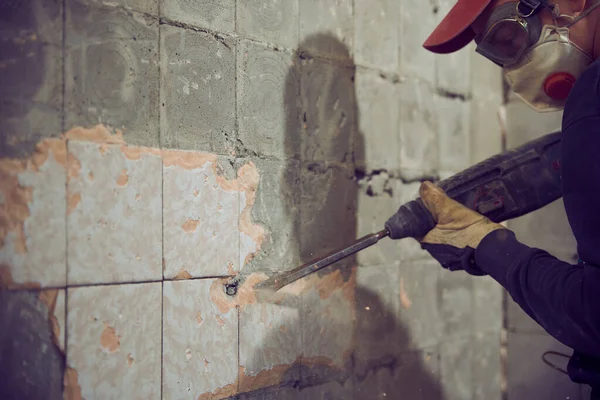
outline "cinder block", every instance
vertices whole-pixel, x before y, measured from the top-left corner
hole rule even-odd
[[[546,334],[524,333],[517,332],[515,333],[509,332],[508,341],[508,398],[523,399],[568,399],[579,399],[580,386],[571,381],[568,376],[545,364],[541,357],[545,351],[555,351],[570,356],[573,351]],[[557,356],[549,355],[548,360],[560,368],[566,369],[568,358]]]
[[[500,349],[500,335],[498,331],[496,334],[475,335],[472,341],[472,357],[473,400],[500,400],[502,397],[502,371]]]
[[[529,141],[537,138],[549,133],[560,131],[562,124],[562,112],[543,113],[539,113],[532,109],[519,99],[513,99],[505,107],[505,115],[506,145],[509,149],[517,147]]]
[[[453,93],[469,96],[471,90],[470,83],[471,79],[470,70],[471,52],[475,52],[475,47],[474,42],[472,42],[460,50],[450,54],[435,54],[436,82],[436,88]],[[456,3],[452,0],[439,0],[438,5],[438,10],[436,14],[436,26]]]
[[[399,112],[400,118],[399,122],[400,128],[400,164],[403,171],[411,177],[415,176],[430,175],[438,170],[437,128],[438,124],[438,114],[435,109],[434,96],[431,87],[424,82],[412,79],[407,79],[398,86],[400,101]]]
[[[416,0],[408,0],[400,2],[399,57],[401,75],[421,79],[427,82],[432,86],[435,82],[436,71],[435,66],[436,61],[435,54],[424,49],[422,45],[429,35],[435,29],[437,22],[437,17],[433,10],[438,7],[433,3]]]
[[[237,393],[238,362],[237,358],[238,344],[237,335],[238,321],[237,308],[222,310],[211,299],[211,290],[222,290],[219,280],[191,280],[187,281],[164,282],[163,297],[163,396],[169,398],[184,398],[191,395],[197,398],[202,395],[214,398],[221,398]]]
[[[294,49],[298,43],[298,0],[245,0],[237,2],[237,31],[241,36],[263,42],[284,46],[285,48]]]
[[[2,69],[0,76],[0,157],[27,157],[35,151],[35,144],[42,138],[59,136],[62,132],[62,73],[63,63],[62,59],[63,9],[61,1],[54,0],[50,1],[36,0],[25,2],[4,2],[1,11],[8,17],[2,22],[2,30],[0,62]]]
[[[166,147],[193,150],[205,150],[233,156],[235,137],[235,51],[232,40],[219,38],[207,33],[197,32],[161,24],[161,146]]]
[[[64,286],[66,282],[66,225],[65,221],[67,168],[67,151],[65,142],[58,139],[47,139],[37,145],[35,151],[30,158],[20,159],[0,159],[0,179],[2,183],[0,190],[0,206],[2,210],[2,233],[0,243],[0,268],[2,275],[0,286],[6,288],[49,286]]]
[[[368,188],[363,184],[359,192],[358,198],[357,219],[357,237],[361,237],[385,229],[385,222],[396,212],[399,205],[394,197],[388,193],[381,193],[377,195],[371,195],[367,194]],[[366,266],[372,266],[389,265],[397,268],[403,257],[401,249],[400,241],[384,238],[375,245],[363,250],[356,255],[357,262],[361,265]]]
[[[67,192],[68,258],[68,284],[108,283],[157,280],[162,277],[161,182],[161,158],[157,149],[130,147],[73,141],[69,141],[69,176]]]
[[[234,182],[235,172],[230,160],[207,153],[172,150],[163,151],[163,240],[164,256],[163,274],[165,278],[202,277],[233,275],[240,269],[240,218],[239,193]]]
[[[502,151],[502,135],[500,121],[499,110],[503,102],[503,94],[502,69],[474,51],[470,51],[471,62],[471,89],[472,97],[470,103],[470,120],[471,160],[472,164],[482,161]]]
[[[438,344],[444,331],[443,313],[439,303],[438,290],[440,282],[440,265],[434,260],[403,262],[400,266],[399,272],[400,300],[400,307],[398,313],[398,321],[410,329],[410,340],[408,348],[414,349],[434,346]]]
[[[400,2],[393,0],[379,0],[375,1],[363,0],[358,0],[354,2],[355,46],[355,57],[357,65],[372,67],[383,70],[394,72],[398,71],[399,33]]]
[[[470,334],[473,328],[472,320],[474,308],[473,301],[473,281],[467,273],[463,271],[451,271],[441,268],[438,292],[441,316],[444,324],[444,338],[464,337]]]
[[[130,144],[149,146],[158,146],[158,70],[158,21],[148,16],[129,12],[117,7],[80,0],[68,0],[66,11],[66,45],[65,94],[66,112],[65,119],[67,127],[95,125],[99,123],[123,130],[126,141]]]
[[[391,172],[399,170],[400,165],[399,124],[399,116],[398,112],[399,104],[397,86],[388,80],[382,78],[372,71],[358,68],[356,79],[356,91],[358,111],[358,126],[360,132],[354,146],[355,165],[369,174],[372,170],[379,170],[383,169]]]
[[[206,28],[218,32],[233,33],[235,26],[235,0],[205,0],[201,1],[179,0],[162,0],[162,7],[161,11],[163,16],[169,19],[202,28]]]
[[[358,186],[353,180],[348,169],[340,167],[329,166],[318,164],[304,164],[301,169],[300,232],[300,248],[302,261],[306,262],[326,254],[330,251],[346,246],[356,240],[357,224],[356,212],[358,192]],[[356,265],[356,256],[351,256],[339,262],[336,265]]]
[[[283,159],[300,155],[300,122],[298,118],[298,103],[299,79],[296,65],[290,52],[276,51],[255,43],[245,40],[241,40],[238,49],[237,96],[239,137],[245,149],[263,155],[271,156]]]
[[[376,399],[386,399],[399,397],[418,400],[445,399],[442,387],[439,382],[439,351],[435,348],[429,348],[424,350],[404,353],[395,359],[379,365],[375,364],[366,375],[358,375],[354,390],[355,394],[354,398],[359,400]]]
[[[473,359],[473,345],[472,338],[468,337],[457,337],[441,341],[440,348],[441,382],[444,389],[445,399],[452,400],[466,400],[473,399],[473,371],[472,367]]]
[[[499,333],[502,327],[503,315],[503,289],[501,285],[492,278],[488,276],[472,276],[473,296],[473,325],[475,334],[488,333]]]
[[[325,61],[314,59],[306,59],[300,62],[301,81],[300,85],[301,107],[301,124],[302,128],[301,137],[301,157],[303,161],[322,161],[349,162],[351,158],[352,142],[357,130],[357,107],[356,103],[355,72],[354,68],[336,66]],[[362,144],[356,143],[357,148]]]
[[[457,94],[470,98],[470,57],[469,52],[474,50],[470,47],[466,47],[456,52],[449,54],[436,54],[436,87],[453,94]]]
[[[256,197],[252,212],[252,220],[265,228],[266,234],[260,250],[256,255],[243,269],[247,270],[272,272],[292,269],[300,265],[300,200],[301,191],[300,180],[300,167],[298,162],[294,161],[287,162],[256,159],[255,163],[260,175],[260,179],[256,193]]]
[[[308,51],[314,55],[327,58],[336,58],[347,61],[350,55],[354,53],[353,48],[354,31],[353,4],[352,0],[299,0],[299,27],[300,49]]]
[[[76,382],[68,381],[75,388],[80,388],[81,398],[120,398],[127,397],[134,393],[141,397],[151,399],[160,399],[161,388],[161,283],[151,283],[74,288],[68,288],[67,297],[68,310],[67,317],[67,325],[68,345],[66,362],[74,371]]]
[[[118,5],[123,7],[127,9],[150,14],[158,17],[158,8],[159,0],[116,0],[112,2],[112,5]],[[103,4],[103,0],[85,0],[91,2],[95,2],[99,4]]]
[[[470,102],[465,101],[458,98],[452,98],[436,95],[435,102],[438,121],[438,144],[439,166],[440,170],[458,172],[470,167],[470,155],[471,153],[469,131],[469,120]]]

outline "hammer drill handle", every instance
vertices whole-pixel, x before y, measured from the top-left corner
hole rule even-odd
[[[447,195],[460,203],[498,223],[524,215],[541,208],[561,197],[562,193],[560,167],[560,158],[561,132],[555,132],[541,137],[516,148],[491,157],[449,178],[437,183]],[[425,236],[437,223],[420,198],[404,204],[387,222],[385,226],[393,240],[409,237],[420,239]]]

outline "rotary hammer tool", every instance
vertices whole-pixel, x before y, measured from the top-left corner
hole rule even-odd
[[[560,166],[560,154],[561,132],[555,132],[541,137],[516,148],[491,157],[447,179],[437,182],[450,198],[498,223],[521,216],[541,208],[562,197]],[[413,238],[423,238],[437,223],[419,197],[401,206],[397,212],[388,219],[383,230],[363,237],[347,247],[339,249],[290,271],[278,274],[261,283],[258,287],[275,291],[309,274],[317,271],[376,243],[385,236],[392,239]]]

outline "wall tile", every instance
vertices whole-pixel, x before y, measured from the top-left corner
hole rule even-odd
[[[473,286],[475,283],[470,275],[463,271],[451,271],[441,268],[439,265],[436,267],[440,269],[440,276],[438,290],[439,301],[442,320],[444,324],[444,338],[463,337],[471,334],[473,327],[474,304],[473,303]]]
[[[158,23],[156,19],[102,3],[82,0],[67,0],[66,14],[65,105],[65,120],[68,127],[79,126],[86,126],[102,123],[124,131],[124,136],[129,144],[148,146],[158,146],[158,102],[159,98],[158,73]]]
[[[118,398],[129,397],[134,393],[141,398],[160,399],[161,359],[161,283],[146,283],[125,285],[76,288],[68,288],[68,322],[67,333],[68,337],[67,364],[76,371],[82,398]]]
[[[158,150],[154,149],[69,141],[68,223],[68,284],[128,282],[161,278],[162,239],[161,234],[161,159]]]
[[[163,337],[163,397],[168,398],[194,398],[211,393],[215,397],[221,398],[236,392],[237,388],[238,363],[237,356],[238,347],[237,334],[237,308],[232,308],[223,313],[211,300],[210,292],[212,284],[218,291],[219,281],[207,280],[164,282]]]
[[[302,353],[301,332],[301,311],[299,298],[292,298],[282,303],[274,303],[262,302],[246,305],[240,309],[239,352],[239,361],[241,370],[240,387],[241,392],[249,391],[264,387],[282,384],[299,379],[299,375],[293,365]]]
[[[260,41],[284,46],[287,48],[295,48],[298,42],[298,4],[299,0],[245,0],[237,2],[237,29],[239,34],[245,37]]]
[[[65,258],[66,244],[65,218],[66,200],[66,163],[67,154],[65,142],[55,139],[49,139],[39,143],[31,158],[19,160],[15,159],[0,159],[0,179],[2,183],[0,190],[0,204],[3,210],[2,225],[0,232],[0,262],[2,274],[0,281],[1,287],[36,286],[64,286],[66,282],[66,262]]]
[[[171,150],[164,152],[163,178],[164,202],[163,218],[164,238],[164,277],[172,278],[178,275],[196,277],[232,275],[239,270],[239,243],[240,232],[238,227],[239,213],[239,193],[227,179],[226,174],[233,175],[233,168],[225,158],[217,158],[214,154]]]
[[[470,103],[466,101],[456,98],[450,98],[436,95],[434,99],[436,106],[436,111],[440,122],[438,126],[438,143],[439,167],[441,170],[458,172],[467,168],[471,165],[470,160],[471,149],[470,148],[469,119]]]
[[[162,147],[210,151],[229,155],[233,154],[235,137],[235,55],[234,40],[227,38],[218,39],[210,34],[161,24],[161,53],[160,143]]]

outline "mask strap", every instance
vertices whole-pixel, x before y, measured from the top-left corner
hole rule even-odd
[[[595,1],[593,5],[583,12],[578,16],[572,19],[572,21],[568,23],[565,27],[569,27],[588,15],[595,9],[599,6],[600,6],[600,1]]]

